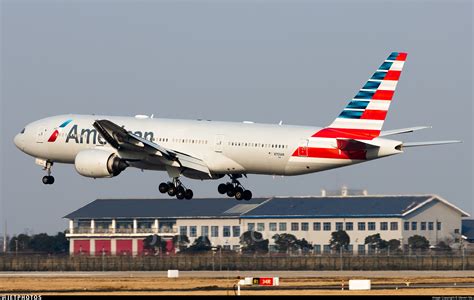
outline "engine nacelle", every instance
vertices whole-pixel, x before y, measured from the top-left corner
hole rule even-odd
[[[77,172],[83,176],[95,178],[102,178],[113,177],[118,175],[130,165],[124,160],[117,156],[117,154],[112,152],[103,150],[95,149],[90,149],[81,151],[76,155],[75,160],[75,167]]]

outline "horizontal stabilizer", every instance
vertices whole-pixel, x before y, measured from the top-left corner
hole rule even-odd
[[[422,142],[418,142],[404,143],[403,145],[404,149],[406,147],[410,147],[429,146],[436,145],[449,144],[458,143],[462,143],[462,141],[458,140],[450,140],[446,141],[434,141]]]
[[[386,136],[394,135],[398,134],[409,133],[419,130],[430,128],[432,127],[430,126],[417,126],[419,127],[414,127],[399,129],[384,131],[382,131],[380,135],[381,137]]]

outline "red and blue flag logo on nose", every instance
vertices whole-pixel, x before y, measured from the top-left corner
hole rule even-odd
[[[71,119],[68,120],[64,122],[54,131],[50,137],[49,136],[48,142],[55,142],[60,133],[63,129],[64,128],[73,120]]]

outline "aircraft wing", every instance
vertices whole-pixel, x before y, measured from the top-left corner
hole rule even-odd
[[[128,131],[124,128],[108,120],[96,120],[93,124],[93,126],[99,133],[110,145],[119,150],[126,150],[134,152],[143,152],[162,157],[171,164],[174,162],[178,162],[181,167],[187,168],[202,172],[210,175],[209,169],[204,161],[200,159],[184,153],[175,151],[161,146],[151,141],[147,140]]]

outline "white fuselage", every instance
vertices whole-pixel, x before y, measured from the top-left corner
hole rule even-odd
[[[400,142],[379,138],[373,139],[383,147],[366,151],[365,158],[353,157],[333,157],[325,155],[311,155],[311,149],[326,149],[337,156],[338,150],[337,140],[333,138],[316,138],[311,136],[322,128],[288,125],[224,122],[201,120],[186,120],[84,115],[61,115],[43,119],[29,124],[25,127],[24,132],[15,136],[15,144],[24,152],[34,157],[53,162],[74,164],[76,156],[80,151],[87,149],[104,149],[115,152],[118,156],[133,160],[131,166],[143,169],[158,170],[167,170],[164,165],[148,158],[147,154],[139,155],[118,150],[107,144],[92,125],[97,119],[107,119],[121,126],[139,136],[168,149],[185,153],[203,160],[213,175],[238,174],[299,175],[340,167],[403,152],[394,149]],[[58,135],[53,143],[47,139],[58,129]],[[59,128],[60,124],[69,119],[73,120],[66,127]],[[199,176],[195,178],[206,179]]]

